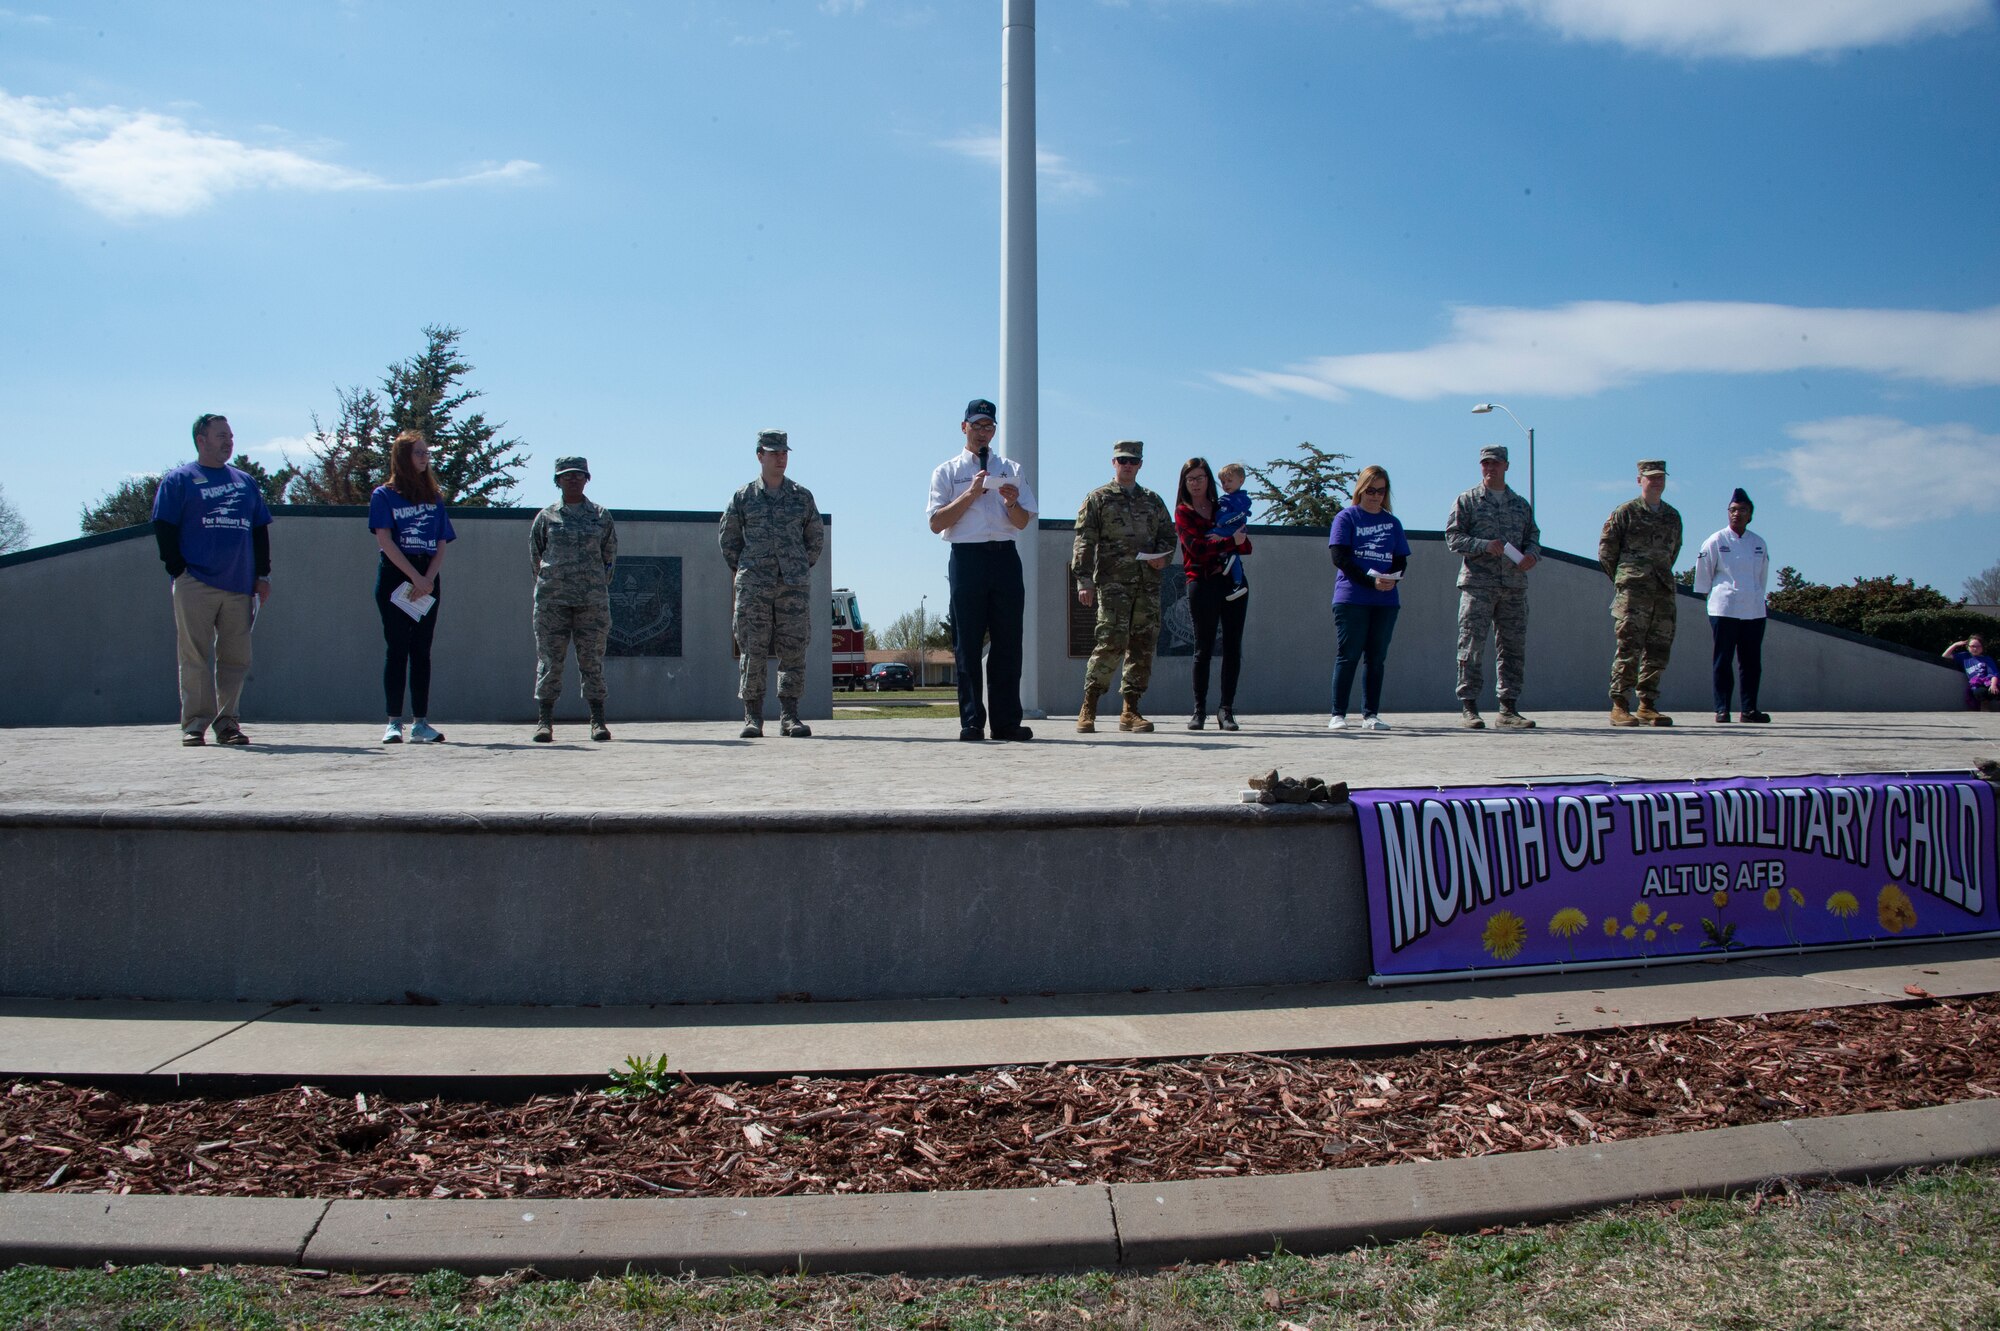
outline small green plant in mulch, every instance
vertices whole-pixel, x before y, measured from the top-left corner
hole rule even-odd
[[[613,1098],[640,1099],[667,1095],[675,1088],[673,1075],[670,1071],[667,1056],[663,1053],[652,1056],[640,1055],[627,1056],[624,1069],[611,1068],[608,1073],[610,1084],[606,1093]]]

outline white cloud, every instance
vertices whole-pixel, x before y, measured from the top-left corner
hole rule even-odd
[[[1798,445],[1756,463],[1785,472],[1796,500],[1806,507],[1834,514],[1848,523],[1874,529],[1887,529],[2000,511],[2000,489],[1987,480],[2000,449],[2000,435],[1984,434],[1967,424],[1916,425],[1885,416],[1840,417],[1792,425],[1786,430]]]
[[[865,7],[866,0],[820,0],[819,9],[824,13],[835,16],[857,13]]]
[[[1455,395],[1516,394],[1574,398],[1648,377],[1688,373],[1858,372],[1959,387],[2000,385],[2000,306],[1969,312],[1815,308],[1732,302],[1686,302],[1650,305],[1624,302],[1581,302],[1545,309],[1465,307],[1453,311],[1451,337],[1421,350],[1320,357],[1273,371],[1250,370],[1212,375],[1225,384],[1271,398],[1288,392],[1340,402],[1354,389],[1412,401]]]
[[[289,189],[315,192],[428,188],[526,179],[540,169],[533,162],[513,161],[460,176],[401,185],[284,148],[262,148],[192,128],[177,116],[145,111],[67,106],[50,99],[12,96],[0,90],[0,162],[10,162],[61,186],[97,212],[125,221],[186,215],[204,208],[224,194],[249,189]]]
[[[1093,177],[1071,165],[1065,157],[1038,145],[1036,154],[1038,185],[1057,196],[1078,197],[1096,195],[1099,191],[1098,183]],[[992,165],[997,169],[1002,163],[1002,141],[999,135],[966,135],[938,142],[937,146]]]
[[[1638,49],[1685,56],[1796,57],[1901,42],[1965,29],[1991,20],[1990,0],[1371,0],[1378,7],[1424,23],[1520,16],[1573,40],[1610,42]]]
[[[33,13],[23,13],[9,9],[0,9],[0,23],[8,23],[26,26],[46,26],[53,24],[53,19],[48,15]]]
[[[288,463],[310,459],[317,440],[311,435],[273,437],[261,444],[247,448],[239,447],[239,451],[254,457],[272,457]]]

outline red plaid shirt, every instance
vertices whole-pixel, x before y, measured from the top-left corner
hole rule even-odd
[[[1230,554],[1251,554],[1252,544],[1247,540],[1240,546],[1231,538],[1217,538],[1209,535],[1214,523],[1212,517],[1203,517],[1189,504],[1183,503],[1176,507],[1175,520],[1187,582],[1193,584],[1205,577],[1224,575]]]

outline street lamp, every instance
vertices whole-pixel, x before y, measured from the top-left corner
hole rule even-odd
[[[1497,409],[1507,414],[1519,428],[1523,429],[1527,436],[1529,449],[1529,464],[1528,481],[1530,493],[1529,497],[1531,509],[1535,507],[1534,429],[1526,426],[1503,404],[1492,402],[1477,404],[1471,410],[1471,414],[1487,414]]]

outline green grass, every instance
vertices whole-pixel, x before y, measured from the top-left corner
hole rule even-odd
[[[956,702],[921,705],[843,706],[836,709],[832,718],[833,722],[860,719],[887,719],[906,720],[958,718]]]
[[[631,1275],[581,1282],[515,1276],[473,1279],[447,1270],[399,1279],[360,1298],[381,1277],[336,1275],[316,1280],[281,1270],[240,1268],[185,1273],[158,1267],[66,1272],[25,1266],[0,1273],[0,1331],[34,1328],[341,1328],[345,1331],[635,1331],[639,1328],[901,1328],[910,1331],[984,1331],[988,1328],[1248,1328],[1531,1328],[1797,1328],[1801,1331],[1942,1328],[2000,1331],[2000,1165],[1986,1164],[1915,1175],[1886,1186],[1780,1190],[1764,1197],[1622,1208],[1566,1223],[1447,1238],[1434,1236],[1323,1257],[1278,1252],[1257,1260],[1149,1271],[953,1281],[811,1276],[676,1279]]]

